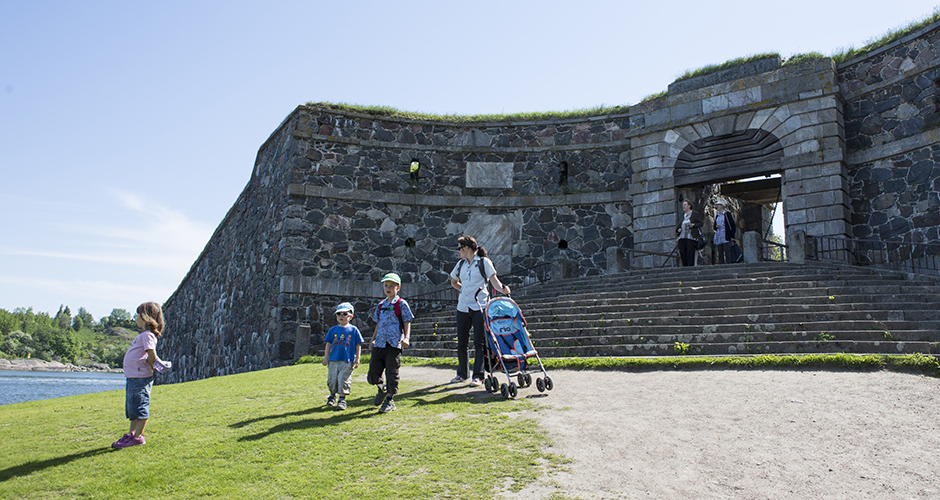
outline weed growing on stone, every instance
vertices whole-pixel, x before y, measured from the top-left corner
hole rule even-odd
[[[686,343],[675,342],[674,347],[675,354],[680,356],[688,354],[690,351],[690,345]]]

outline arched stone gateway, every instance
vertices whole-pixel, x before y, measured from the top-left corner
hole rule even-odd
[[[681,95],[650,103],[643,121],[650,132],[632,137],[633,165],[634,239],[636,247],[651,252],[670,253],[675,245],[676,209],[682,187],[778,173],[782,176],[781,198],[788,227],[821,236],[846,236],[849,232],[849,207],[847,173],[844,161],[844,144],[840,93],[835,65],[825,59],[789,68],[780,68],[736,81],[693,90]],[[651,267],[656,259],[652,256],[639,256],[639,267]],[[698,205],[705,201],[693,199]]]
[[[667,96],[636,105],[623,114],[524,122],[457,123],[384,117],[307,105],[296,108],[259,149],[251,179],[176,292],[166,301],[167,333],[161,347],[176,369],[163,379],[175,382],[278,366],[319,347],[337,302],[352,301],[362,319],[382,294],[377,279],[390,270],[402,275],[404,297],[446,288],[458,235],[473,234],[491,252],[500,274],[547,263],[581,277],[661,265],[662,259],[636,252],[624,261],[624,248],[667,254],[674,248],[679,199],[688,197],[702,204],[718,193],[758,208],[780,199],[787,226],[815,236],[855,236],[940,241],[940,139],[936,101],[940,61],[940,28],[936,24],[840,67],[827,58],[785,67],[773,58],[671,85]],[[773,175],[755,184],[727,182]]]

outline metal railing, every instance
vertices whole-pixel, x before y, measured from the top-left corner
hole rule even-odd
[[[506,275],[500,275],[499,278],[502,283],[509,286],[513,289],[517,289],[531,285],[545,283],[551,279],[551,263],[545,262],[529,268],[518,269]],[[457,303],[458,297],[458,291],[448,285],[446,288],[405,298],[412,307],[418,307],[423,311],[435,311],[448,308]]]
[[[893,241],[851,239],[839,237],[823,237],[806,235],[806,260],[824,260],[845,262],[854,265],[871,266],[900,271],[939,275],[940,271],[940,243],[920,243]]]
[[[501,282],[514,288],[519,288],[537,284],[545,283],[551,279],[551,262],[545,262],[529,268],[519,269],[507,275],[499,277]]]
[[[679,263],[679,257],[677,247],[674,247],[672,253],[667,253],[648,251],[631,247],[622,249],[626,254],[627,269],[634,269],[634,255],[646,255],[664,257],[663,263],[659,266],[653,265],[653,268],[658,267],[666,268],[666,265],[671,263],[673,267],[678,267]]]
[[[765,261],[788,262],[787,245],[774,241],[763,239],[765,240],[761,240],[762,244],[761,251],[761,259]]]

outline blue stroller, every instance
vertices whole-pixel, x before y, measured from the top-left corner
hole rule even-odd
[[[542,375],[535,379],[537,389],[541,392],[553,390],[553,382],[546,372],[537,352],[533,346],[526,329],[526,321],[517,304],[509,297],[498,297],[489,301],[484,310],[484,322],[487,338],[487,352],[485,366],[488,373],[484,381],[485,389],[492,393],[499,391],[504,398],[515,398],[519,389],[531,386],[533,377],[529,372],[529,360],[534,358]],[[493,371],[500,370],[507,375],[507,383],[500,384]],[[517,381],[511,380],[514,375]]]

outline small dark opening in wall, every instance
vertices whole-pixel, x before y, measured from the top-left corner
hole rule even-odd
[[[405,240],[405,246],[409,248],[412,248],[416,246],[416,242],[412,237],[411,239],[410,237]]]
[[[414,158],[411,162],[409,170],[410,174],[410,181],[418,181],[420,174],[420,162]]]
[[[568,165],[567,161],[562,161],[559,166],[559,186],[566,186],[568,183]]]
[[[566,249],[568,248],[568,244],[566,240],[560,240],[558,243],[558,248],[561,249]]]

